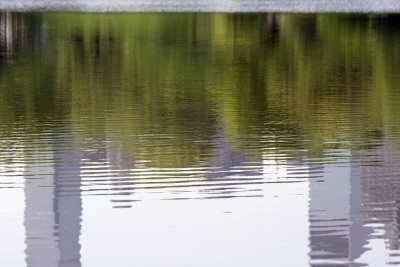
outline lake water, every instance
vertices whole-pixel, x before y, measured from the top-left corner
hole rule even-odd
[[[2,12],[0,19],[0,266],[74,267],[85,266],[151,267],[336,266],[380,266],[400,264],[400,15],[314,14],[241,14],[213,13],[159,14],[10,13]]]

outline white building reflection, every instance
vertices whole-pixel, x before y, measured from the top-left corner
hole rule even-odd
[[[282,248],[269,258],[280,260],[288,253],[299,247],[303,249],[309,248],[308,261],[309,266],[365,266],[361,260],[368,250],[368,244],[375,230],[365,223],[374,222],[384,225],[384,236],[388,251],[398,250],[399,237],[398,202],[397,186],[398,150],[390,143],[366,153],[360,153],[349,150],[336,151],[329,157],[329,161],[311,161],[305,157],[296,157],[278,153],[277,149],[265,150],[260,156],[253,156],[250,166],[245,155],[234,149],[226,142],[221,142],[216,150],[212,162],[214,172],[203,181],[211,184],[207,190],[201,189],[193,193],[192,197],[216,196],[221,197],[262,196],[266,200],[264,212],[269,215],[267,227],[273,227],[274,239],[279,240],[279,236],[290,238],[291,244],[285,243],[271,244]],[[78,145],[71,136],[59,138],[52,136],[55,144],[46,146],[33,145],[25,152],[29,157],[25,165],[25,208],[26,258],[27,266],[56,266],[71,267],[80,266],[80,237],[82,211],[81,186],[83,157]],[[122,154],[112,154],[103,143],[86,159],[92,162],[100,162],[113,169],[134,171],[133,158],[127,158]],[[118,176],[130,175],[130,172],[115,172],[115,180],[108,185],[119,186]],[[131,190],[136,196],[144,199],[151,189],[141,188],[144,194],[138,196],[136,191]],[[128,183],[130,187],[135,183],[134,179]],[[297,252],[304,259],[304,251]],[[167,189],[157,189],[164,194]],[[215,192],[214,184],[219,186]],[[273,200],[275,195],[281,198]]]
[[[32,153],[31,156],[32,161],[26,164],[25,173],[25,216],[24,223],[26,235],[26,260],[27,266],[43,266],[50,267],[54,266],[73,267],[80,267],[80,246],[79,239],[81,226],[80,223],[82,212],[82,203],[80,193],[80,151],[71,148],[79,146],[74,145],[72,139],[63,137],[57,141],[57,138],[54,146],[40,147],[31,148]]]
[[[344,151],[337,153],[329,162],[320,164],[323,171],[323,177],[320,179],[311,179],[309,192],[310,232],[310,266],[364,266],[362,263],[358,264],[356,260],[367,250],[366,245],[372,229],[364,226],[361,210],[361,197],[359,167],[357,163],[349,163],[352,156],[350,151]]]

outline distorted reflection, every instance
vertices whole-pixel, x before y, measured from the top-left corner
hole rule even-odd
[[[27,152],[32,161],[26,164],[25,171],[25,216],[24,223],[26,234],[26,258],[27,266],[58,266],[71,267],[80,266],[80,246],[79,239],[81,227],[80,223],[82,211],[82,205],[80,189],[80,168],[81,156],[80,151],[76,149],[77,145],[69,136],[60,137],[56,134],[53,138],[54,145],[50,145],[43,147],[33,147]]]
[[[364,226],[364,222],[362,216],[362,200],[361,196],[359,167],[353,154],[347,155],[349,151],[343,151],[341,152],[356,162],[345,164],[348,166],[336,166],[341,164],[321,164],[324,173],[323,182],[316,180],[310,180],[310,193],[309,197],[310,201],[309,205],[310,211],[310,259],[311,266],[365,266],[365,264],[355,262],[361,255],[367,251],[366,247],[369,236],[373,230]]]
[[[18,218],[15,214],[22,214],[25,237],[17,249],[26,253],[26,266],[74,266],[103,264],[122,266],[134,262],[141,266],[165,266],[165,259],[174,259],[170,266],[194,266],[194,262],[208,266],[287,266],[364,266],[381,266],[398,263],[400,252],[399,189],[400,157],[399,134],[400,76],[398,72],[400,56],[398,42],[400,36],[399,15],[302,14],[124,14],[21,13],[2,12],[0,16],[0,115],[0,203],[8,203],[11,195],[18,191],[25,197],[24,205],[8,210],[3,218]],[[11,255],[0,255],[8,267],[14,260]],[[107,244],[101,238],[111,238],[112,249],[102,250]],[[153,257],[155,249],[166,254],[158,259]]]
[[[361,160],[362,164],[360,172],[360,183],[362,195],[361,197],[364,209],[366,223],[373,223],[382,225],[384,232],[383,236],[387,249],[395,256],[399,256],[400,244],[400,201],[400,196],[399,192],[400,188],[400,148],[398,143],[390,142],[386,142],[380,146],[363,153]]]

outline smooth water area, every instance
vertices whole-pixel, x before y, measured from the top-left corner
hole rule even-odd
[[[173,267],[188,266],[380,266],[400,264],[400,19],[397,15],[291,14],[90,14],[56,13],[0,13],[0,266],[36,266],[40,267],[113,266]]]

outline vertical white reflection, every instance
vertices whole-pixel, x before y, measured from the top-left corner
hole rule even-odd
[[[77,267],[81,266],[80,259],[80,250],[81,248],[79,239],[81,231],[81,219],[82,211],[80,167],[81,161],[81,152],[78,148],[79,146],[69,136],[64,138],[56,138],[55,150],[55,162],[56,162],[54,179],[56,191],[55,198],[55,211],[57,220],[58,232],[58,247],[60,251],[60,261],[58,267]]]
[[[5,49],[6,53],[11,53],[13,49],[13,41],[15,37],[13,34],[13,27],[12,14],[8,12],[0,12],[0,46]]]
[[[331,155],[329,162],[319,164],[323,171],[323,175],[322,179],[310,179],[309,201],[310,225],[310,248],[311,266],[332,265],[363,266],[355,261],[367,250],[365,247],[370,231],[364,225],[361,210],[361,199],[359,167],[355,158],[350,150],[345,150],[341,151],[335,151],[334,155]]]
[[[35,148],[29,158],[29,162],[25,167],[25,215],[24,219],[26,247],[26,260],[27,266],[62,267],[80,267],[80,245],[79,241],[80,231],[80,224],[82,209],[80,193],[80,152],[71,148],[78,147],[70,140],[62,139],[57,139],[54,146],[40,147]]]
[[[270,242],[266,242],[264,248],[269,254],[266,263],[272,266],[308,266],[309,259],[308,254],[309,225],[308,216],[308,192],[310,173],[310,169],[308,165],[300,159],[294,160],[285,159],[288,156],[276,154],[271,150],[263,154],[263,178],[267,183],[263,186],[266,213],[268,217],[267,223],[265,226],[268,232],[267,236]]]
[[[35,161],[30,162],[26,165],[25,172],[25,220],[24,220],[26,239],[26,258],[27,266],[56,266],[60,258],[60,253],[58,247],[58,242],[56,234],[56,217],[54,211],[55,207],[54,198],[55,191],[54,176],[54,168],[52,148],[48,147],[41,155],[35,155]]]
[[[4,152],[1,153],[1,157],[6,160],[0,162],[0,211],[1,215],[0,222],[0,266],[24,266],[24,236],[23,221],[24,199],[24,193],[22,188],[24,163],[22,162],[23,156],[23,148],[18,146],[10,146],[7,141],[5,145],[1,140],[0,144],[3,149],[5,148],[12,153]],[[7,159],[13,159],[10,163]]]

